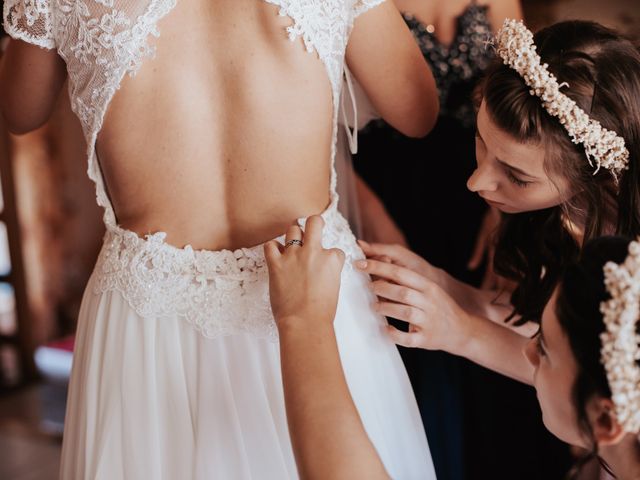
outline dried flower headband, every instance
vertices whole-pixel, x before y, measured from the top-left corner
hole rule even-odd
[[[525,27],[522,21],[506,19],[496,38],[497,53],[509,67],[516,71],[530,88],[530,93],[540,98],[543,106],[551,116],[557,117],[575,144],[579,143],[583,145],[589,164],[596,167],[594,175],[603,167],[610,171],[617,183],[621,173],[628,168],[629,154],[623,138],[602,126],[598,121],[594,120],[571,99],[559,90],[563,87],[568,86],[567,82],[559,84],[555,76],[549,72],[547,64],[543,64],[533,41],[533,33]]]
[[[604,267],[605,285],[612,298],[601,303],[600,309],[607,330],[601,334],[602,349],[601,360],[605,368],[617,419],[628,433],[640,433],[640,367],[637,363],[640,359],[640,335],[636,334],[638,321],[640,317],[640,243],[634,241],[629,244],[627,257],[621,265],[609,261]]]

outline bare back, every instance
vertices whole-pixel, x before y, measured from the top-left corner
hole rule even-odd
[[[145,62],[135,77],[125,77],[109,107],[97,143],[97,151],[110,198],[120,225],[141,234],[165,230],[169,243],[179,246],[190,244],[195,248],[216,249],[255,245],[277,235],[297,217],[320,212],[329,202],[330,163],[332,128],[332,91],[326,68],[315,53],[308,53],[300,40],[291,43],[283,33],[292,20],[278,14],[278,8],[263,1],[251,0],[217,0],[214,8],[209,0],[195,0],[179,3],[158,25],[161,37],[153,40],[157,49],[156,58]]]

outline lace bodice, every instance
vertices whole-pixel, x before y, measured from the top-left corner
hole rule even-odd
[[[97,203],[104,208],[104,221],[107,231],[95,272],[95,292],[119,291],[141,316],[158,318],[167,315],[184,317],[207,337],[247,330],[273,339],[275,326],[270,312],[265,264],[261,247],[213,252],[173,247],[164,241],[166,234],[161,231],[143,238],[118,226],[105,186],[96,154],[96,140],[110,102],[125,75],[134,76],[145,59],[153,56],[154,51],[149,42],[150,36],[160,35],[156,25],[177,3],[173,0],[4,0],[4,29],[13,37],[47,49],[55,49],[67,64],[71,105],[81,122],[87,145],[88,175],[96,183]],[[330,161],[332,166],[335,158],[340,99],[345,71],[344,56],[349,35],[356,17],[384,0],[263,0],[279,7],[280,15],[291,17],[292,23],[283,33],[292,41],[301,38],[308,52],[316,54],[326,67],[333,94],[333,138]],[[335,168],[332,168],[331,205],[323,214],[326,224],[324,246],[342,248],[350,259],[361,255],[346,221],[336,210],[337,202]]]
[[[5,30],[13,37],[49,49],[55,48],[66,63],[69,79],[69,89],[72,108],[81,121],[87,144],[88,174],[96,184],[98,204],[105,209],[104,221],[107,227],[116,227],[116,219],[106,191],[96,156],[95,145],[108,106],[125,75],[135,75],[143,60],[153,55],[154,50],[149,43],[149,36],[160,34],[156,26],[158,21],[172,10],[177,0],[142,0],[134,2],[123,0],[5,0],[3,15]],[[332,158],[335,154],[337,115],[344,71],[344,58],[347,41],[356,16],[385,0],[264,0],[279,7],[281,15],[290,17],[294,23],[285,31],[291,41],[302,38],[307,51],[316,53],[325,66],[332,86],[334,109],[334,135]],[[335,174],[331,189],[335,191]]]

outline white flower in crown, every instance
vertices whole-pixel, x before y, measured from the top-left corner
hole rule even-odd
[[[596,168],[594,175],[602,167],[610,171],[617,181],[621,173],[628,168],[629,154],[623,138],[602,126],[598,121],[594,120],[571,99],[559,90],[564,86],[569,86],[565,83],[559,84],[556,78],[548,69],[548,65],[542,63],[533,40],[533,33],[525,27],[522,21],[506,19],[496,38],[496,50],[505,63],[519,74],[530,89],[530,93],[539,97],[543,106],[551,116],[557,117],[572,139],[573,143],[582,144],[591,166],[595,162]]]
[[[640,434],[640,368],[638,364],[640,357],[640,335],[636,334],[638,321],[640,317],[640,243],[634,241],[629,244],[627,259],[620,265],[610,261],[604,266],[605,285],[612,299],[602,302],[600,307],[607,330],[601,334],[602,349],[601,360],[605,368],[617,419],[626,432]]]

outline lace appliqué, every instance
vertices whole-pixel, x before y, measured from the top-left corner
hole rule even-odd
[[[142,318],[182,317],[208,338],[247,332],[276,342],[278,337],[276,325],[271,312],[268,289],[268,274],[262,246],[231,251],[197,251],[188,246],[182,249],[166,244],[164,232],[150,235],[143,239],[132,232],[123,230],[108,230],[96,268],[97,280],[94,287],[94,293],[117,291]],[[325,248],[341,248],[347,255],[343,276],[352,270],[352,261],[363,257],[345,219],[332,207],[326,215],[323,242]]]
[[[4,29],[13,37],[41,47],[47,49],[51,49],[55,48],[52,14],[50,8],[48,0],[4,0],[3,10]]]

